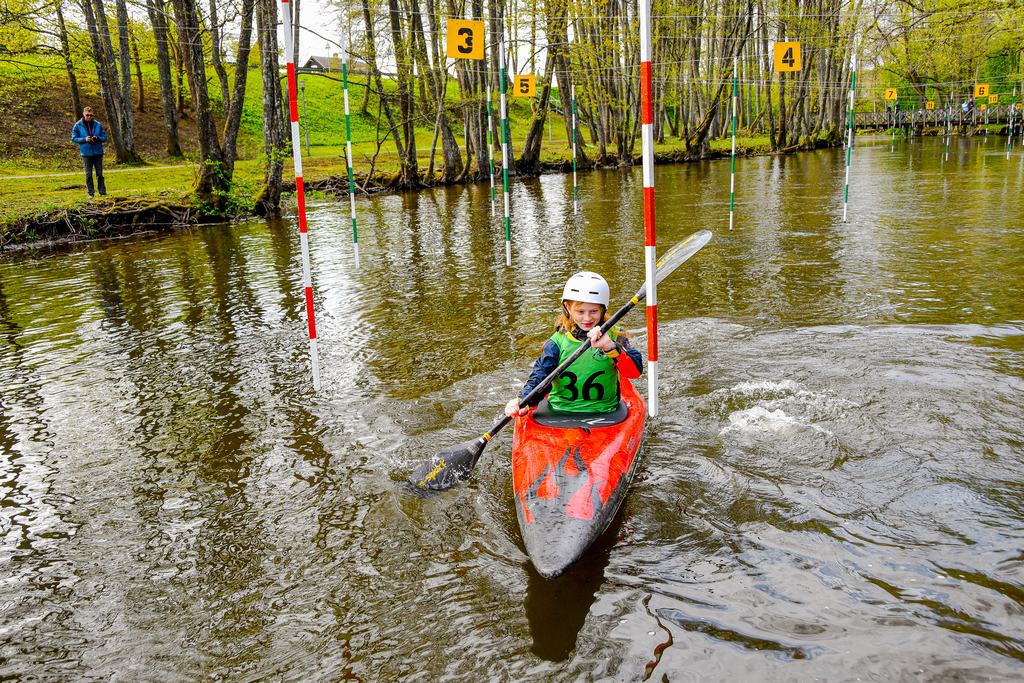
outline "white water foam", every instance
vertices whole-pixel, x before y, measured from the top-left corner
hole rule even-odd
[[[720,432],[721,436],[731,432],[778,432],[790,428],[804,429],[809,428],[830,434],[831,433],[818,426],[806,423],[795,417],[788,415],[781,409],[770,410],[762,406],[757,406],[747,409],[733,412],[728,417],[729,423]]]
[[[802,389],[799,384],[792,380],[787,379],[780,381],[765,380],[755,381],[748,381],[742,382],[727,390],[727,393],[744,395],[768,393],[773,394],[783,393],[788,394],[806,394],[811,393]]]

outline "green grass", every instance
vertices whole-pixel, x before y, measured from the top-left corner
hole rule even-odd
[[[0,229],[18,219],[52,210],[80,206],[87,201],[81,172],[63,162],[39,156],[25,155],[15,158],[0,159]],[[320,75],[302,74],[299,79],[305,84],[305,108],[299,99],[304,175],[307,182],[345,174],[345,134],[343,92],[339,74],[330,74],[335,80]],[[185,203],[198,173],[194,160],[151,159],[141,167],[118,167],[109,154],[106,169],[107,190],[112,197],[157,197]],[[366,78],[360,75],[349,75],[354,169],[357,174],[368,173],[372,157],[377,154],[375,172],[392,173],[398,170],[398,160],[392,140],[385,140],[378,153],[377,136],[386,132],[382,122],[378,133],[378,97],[371,92],[366,114],[360,113]],[[262,84],[259,69],[249,70],[236,174],[241,186],[258,189],[262,178]],[[24,96],[37,97],[58,82],[66,85],[62,68],[54,70],[55,62],[40,57],[36,69],[0,63],[0,102],[10,109],[13,103],[26,101]],[[550,118],[550,139],[546,124],[541,153],[541,163],[562,163],[572,158],[562,118],[552,112]],[[509,116],[513,147],[519,152],[533,116],[528,100],[509,98]],[[423,111],[415,129],[421,171],[428,169],[435,113]],[[446,97],[456,109],[450,120],[462,145],[462,117],[456,111],[462,97],[455,79],[450,79]],[[768,139],[763,136],[737,138],[737,148],[751,154],[768,151]],[[143,65],[144,85],[151,97],[159,89],[155,65]],[[219,86],[211,71],[210,93],[215,112],[223,110]],[[96,88],[94,71],[80,68],[83,91]],[[672,138],[656,148],[657,153],[682,149],[682,143]],[[729,152],[730,138],[710,141],[713,151]],[[585,145],[588,156],[594,157],[595,146]],[[285,179],[290,178],[291,163],[286,162]],[[435,168],[441,164],[440,147],[435,158]],[[310,147],[308,155],[305,146],[307,127]],[[394,82],[386,82],[385,87],[393,91]],[[589,141],[589,133],[584,129],[583,138]],[[497,116],[498,101],[495,97],[494,108]]]

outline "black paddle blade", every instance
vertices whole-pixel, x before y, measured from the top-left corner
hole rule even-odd
[[[443,491],[451,488],[468,477],[484,449],[487,442],[482,437],[477,439],[444,449],[430,460],[419,465],[408,479],[409,484],[418,490]]]

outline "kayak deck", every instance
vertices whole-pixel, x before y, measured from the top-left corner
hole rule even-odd
[[[620,379],[620,396],[628,412],[624,420],[614,425],[599,426],[603,421],[597,416],[574,423],[582,426],[550,426],[539,423],[532,412],[516,419],[512,452],[513,487],[520,530],[529,556],[539,573],[548,578],[557,576],[582,555],[610,524],[622,502],[637,465],[637,456],[646,420],[646,405],[629,380]]]

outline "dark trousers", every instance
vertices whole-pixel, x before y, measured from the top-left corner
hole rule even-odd
[[[107,195],[103,173],[103,154],[98,155],[82,157],[84,164],[86,187],[88,193],[90,197],[94,195],[94,186],[92,174],[95,168],[96,179],[100,195]]]

